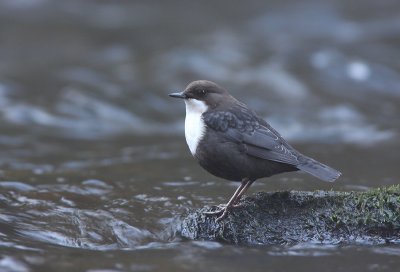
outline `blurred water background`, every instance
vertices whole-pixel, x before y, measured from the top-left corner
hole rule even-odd
[[[396,245],[327,246],[317,242],[311,244],[250,248],[227,245],[215,242],[185,241],[176,235],[179,218],[189,210],[225,202],[237,184],[220,180],[203,171],[191,157],[184,140],[184,104],[168,98],[168,92],[182,90],[191,80],[208,79],[217,82],[264,117],[299,150],[342,171],[344,176],[334,184],[326,184],[300,172],[280,175],[256,183],[250,191],[335,189],[340,190],[362,190],[399,183],[400,77],[400,2],[395,0],[258,1],[254,0],[238,2],[223,0],[190,1],[0,0],[0,271],[291,271],[396,271],[400,265],[400,248]]]

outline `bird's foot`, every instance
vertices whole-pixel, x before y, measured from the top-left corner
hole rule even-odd
[[[215,210],[216,211],[209,211],[203,212],[203,214],[208,215],[217,215],[221,214],[226,210],[227,206],[226,204],[222,204],[224,205],[220,205],[218,206],[223,206],[223,208]]]
[[[223,208],[213,211],[202,212],[204,213],[202,214],[211,215],[220,215],[216,220],[217,223],[223,219],[227,216],[228,212],[231,208],[236,208],[236,207],[240,206],[240,204],[231,205],[223,204],[225,205],[219,205],[224,207]]]
[[[237,203],[240,201],[240,197],[234,204],[231,204],[228,208],[228,204],[222,204],[218,205],[219,207],[221,206],[223,207],[219,209],[214,211],[209,211],[203,212],[203,214],[210,215],[216,215],[220,214],[224,212],[224,210],[231,208],[236,208],[241,206],[243,204]]]
[[[222,214],[214,221],[217,223],[219,222],[226,217],[228,213],[228,208],[229,208],[228,206],[226,207],[222,210]]]
[[[224,207],[215,211],[211,211],[203,212],[203,214],[208,215],[220,215],[216,220],[217,223],[227,216],[228,210],[233,206],[229,207],[226,205],[224,205]]]

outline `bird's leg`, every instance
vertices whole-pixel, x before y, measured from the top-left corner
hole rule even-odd
[[[234,207],[237,207],[238,206],[238,202],[239,202],[242,196],[249,188],[254,182],[254,180],[249,180],[249,178],[241,190],[238,194],[234,203],[233,204]]]
[[[243,179],[240,186],[238,187],[233,195],[225,206],[225,207],[219,210],[210,212],[204,212],[204,214],[211,215],[217,215],[222,213],[222,215],[217,218],[216,221],[217,222],[221,220],[227,215],[228,209],[229,209],[237,202],[237,198],[242,191],[244,192],[243,190],[250,181],[249,179]],[[247,187],[248,188],[250,185]]]
[[[219,210],[215,211],[203,212],[204,214],[211,215],[215,215],[220,214],[225,210],[227,206],[235,200],[237,196],[245,185],[246,184],[243,180],[242,182],[230,199],[227,204],[224,205],[225,207]]]

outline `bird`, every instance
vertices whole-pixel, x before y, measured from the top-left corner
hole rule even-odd
[[[169,94],[170,97],[183,99],[186,107],[185,128],[185,136],[187,144],[192,155],[203,168],[210,173],[223,179],[240,182],[238,187],[227,203],[222,208],[215,211],[206,212],[207,215],[218,215],[217,222],[223,219],[231,208],[238,206],[238,202],[248,189],[257,179],[269,177],[281,173],[301,170],[324,181],[331,182],[335,181],[342,173],[301,153],[284,140],[282,136],[267,122],[245,104],[230,95],[228,91],[212,81],[204,80],[197,80],[188,84],[184,91]]]

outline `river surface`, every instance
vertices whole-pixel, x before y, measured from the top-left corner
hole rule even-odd
[[[215,178],[201,169],[191,157],[184,139],[184,104],[167,96],[171,91],[181,90],[193,79],[209,79],[217,82],[264,117],[297,149],[342,171],[344,175],[334,184],[325,183],[305,174],[289,173],[256,182],[249,192],[287,190],[365,190],[399,183],[400,179],[400,2],[396,0],[333,1],[244,1],[237,3],[225,0],[188,1],[0,0],[0,271],[295,271],[400,271],[400,246],[395,244],[377,245],[326,245],[317,243],[279,246],[243,247],[214,242],[183,240],[177,233],[180,218],[189,210],[226,202],[237,184]]]

